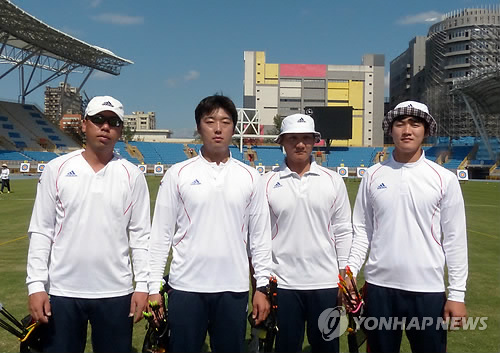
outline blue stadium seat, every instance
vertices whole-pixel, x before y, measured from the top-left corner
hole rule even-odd
[[[282,163],[284,159],[284,154],[280,146],[252,146],[252,149],[256,152],[257,156],[256,160],[253,162],[257,163],[262,163],[262,165],[271,166]]]
[[[37,161],[42,161],[47,162],[59,156],[55,153],[51,152],[37,151],[23,151],[23,154],[31,158],[32,160]]]
[[[45,119],[44,114],[33,105],[15,103],[11,102],[0,101],[0,111],[2,116],[0,130],[0,135],[10,142],[18,148],[26,148],[30,150],[37,150],[42,149],[38,143],[42,139],[48,139],[58,143],[61,148],[71,147],[76,148],[80,147],[77,143],[49,121]],[[13,137],[9,136],[9,132],[19,133],[19,137]],[[57,138],[51,137],[56,135]]]
[[[126,144],[122,141],[118,141],[115,145],[114,151],[122,157],[129,161],[130,162],[135,164],[139,164],[141,163],[138,159],[131,156],[128,152],[126,148]]]
[[[363,166],[368,167],[374,164],[374,158],[378,152],[382,151],[382,148],[366,147],[331,147],[327,155],[327,161],[326,166],[331,167],[337,167],[343,165],[347,167],[356,167]]]
[[[16,147],[22,149],[22,148],[26,148],[27,146],[27,144],[23,141],[13,141]]]
[[[10,138],[21,138],[21,137],[20,133],[16,132],[9,132],[8,135]]]
[[[26,156],[25,156],[17,151],[5,150],[0,150],[0,160],[15,161],[22,161],[27,160]]]

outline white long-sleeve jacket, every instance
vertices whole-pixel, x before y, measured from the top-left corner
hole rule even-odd
[[[260,188],[262,193],[266,195],[270,210],[273,241],[273,272],[277,277],[279,287],[284,289],[309,290],[331,288],[337,287],[339,269],[345,268],[352,240],[351,210],[344,180],[336,172],[319,166],[313,161],[309,170],[301,178],[283,163],[278,170],[266,174]]]
[[[198,156],[177,164],[168,169],[163,178],[158,193],[153,217],[150,250],[150,262],[151,274],[149,284],[150,294],[158,293],[170,249],[173,256],[169,274],[169,284],[175,289],[193,292],[219,292],[226,291],[243,292],[249,290],[249,268],[248,257],[252,258],[257,286],[267,285],[271,270],[271,243],[269,211],[264,197],[255,191],[261,177],[256,170],[232,158],[225,163],[216,164],[207,161],[201,154]]]
[[[399,163],[392,157],[388,160],[370,167],[364,175],[359,188],[354,208],[353,219],[354,238],[348,264],[356,274],[363,264],[368,250],[369,254],[365,266],[365,280],[370,283],[381,286],[416,292],[445,292],[444,275],[445,263],[448,270],[448,300],[464,302],[468,269],[466,223],[463,198],[458,180],[454,174],[426,158],[423,152],[421,158],[413,163]]]
[[[30,237],[27,270],[27,282],[29,294],[44,290],[53,295],[81,298],[103,298],[121,296],[134,292],[133,279],[136,283],[135,291],[147,292],[148,265],[147,258],[150,230],[150,202],[147,184],[143,173],[134,165],[124,159],[115,156],[105,167],[96,173],[82,156],[83,149],[54,159],[47,164],[39,180],[36,199],[28,232]],[[129,250],[132,256],[131,265]]]

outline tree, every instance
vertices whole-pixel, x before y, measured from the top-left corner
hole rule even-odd
[[[282,122],[284,119],[284,117],[283,117],[278,114],[276,114],[273,119],[273,123],[274,127],[270,132],[270,134],[275,135],[279,135],[280,133],[281,126]]]
[[[135,134],[135,129],[132,129],[130,126],[126,125],[125,125],[122,132],[122,137],[123,141],[127,142],[133,140],[133,138]]]

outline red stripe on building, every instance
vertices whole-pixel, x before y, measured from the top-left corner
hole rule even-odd
[[[327,69],[327,65],[302,64],[280,64],[280,77],[288,76],[289,77],[326,77]]]

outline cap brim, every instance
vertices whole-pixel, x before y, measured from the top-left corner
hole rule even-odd
[[[101,113],[105,111],[109,111],[115,114],[119,119],[123,121],[123,116],[116,111],[112,109],[108,108],[104,109],[100,109],[88,110],[85,115],[85,117],[89,116],[93,116]]]
[[[315,131],[313,132],[297,132],[289,131],[291,132],[281,133],[274,141],[274,142],[280,144],[282,139],[282,136],[288,133],[310,133],[314,134],[315,138],[315,143],[319,143],[321,140],[321,135],[320,133]]]

